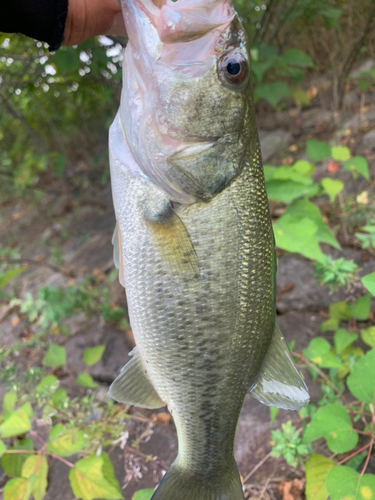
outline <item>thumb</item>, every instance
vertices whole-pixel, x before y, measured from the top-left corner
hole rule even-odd
[[[124,21],[123,16],[121,12],[119,12],[114,18],[111,26],[107,32],[105,33],[108,35],[113,35],[127,37],[127,34]]]

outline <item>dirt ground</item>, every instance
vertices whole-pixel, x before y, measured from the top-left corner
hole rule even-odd
[[[49,262],[54,245],[58,244],[64,269],[77,279],[95,273],[108,274],[113,268],[111,240],[114,224],[110,186],[106,186],[92,199],[76,199],[68,195],[50,196],[40,205],[28,212],[20,201],[3,208],[0,223],[0,242],[17,242],[22,250],[22,258]],[[258,124],[265,163],[289,162],[290,146],[303,142],[309,137],[324,140],[336,139],[349,145],[354,154],[366,155],[371,166],[373,179],[375,172],[375,92],[369,92],[363,99],[356,89],[348,89],[343,112],[338,118],[330,109],[329,92],[325,91],[325,79],[318,79],[310,84],[318,88],[318,93],[311,106],[305,109],[293,108],[277,112],[259,108]],[[280,498],[276,488],[282,480],[303,479],[302,471],[292,469],[281,459],[269,458],[271,431],[290,419],[298,427],[299,419],[297,412],[281,411],[271,427],[268,409],[247,395],[238,424],[235,453],[249,498]],[[296,351],[301,352],[318,332],[319,324],[325,320],[329,302],[345,299],[345,291],[333,294],[325,287],[317,286],[312,275],[312,264],[307,260],[295,255],[280,255],[279,263],[277,307],[280,326],[288,341],[296,340]],[[110,450],[120,484],[126,479],[125,498],[130,500],[134,491],[146,487],[154,487],[177,453],[177,441],[173,422],[164,410],[159,416],[134,410],[145,418],[143,423],[133,424],[129,434],[136,436],[149,427],[150,437],[135,454],[129,448]],[[127,360],[133,345],[131,332],[125,332],[106,322],[77,316],[69,324],[72,333],[64,344],[67,351],[67,369],[74,374],[83,370],[82,353],[86,348],[103,343],[107,346],[102,360],[88,371],[100,385],[99,393],[104,394]],[[18,292],[21,297],[27,292],[35,293],[42,285],[62,286],[73,278],[43,265],[30,265],[29,270],[18,279]],[[57,461],[52,465],[46,500],[70,500],[74,498],[67,485],[67,468]],[[15,312],[4,306],[0,308],[1,346],[7,346],[24,335],[25,320],[15,321]],[[347,244],[342,251],[344,256],[355,261],[361,267],[360,276],[375,271],[375,257]],[[344,181],[348,192],[358,194],[366,188],[366,181],[359,179],[354,183],[349,173],[344,171],[337,174]],[[126,302],[122,287],[115,282],[111,288],[113,302],[124,307]],[[313,403],[319,396],[319,387],[305,374]],[[25,366],[38,360],[38,354],[29,350],[28,359],[19,360]],[[327,176],[328,163],[323,162],[316,171],[317,178]],[[327,247],[324,252],[339,255]],[[146,463],[145,457],[150,455],[155,458]],[[0,398],[5,390],[0,384]]]

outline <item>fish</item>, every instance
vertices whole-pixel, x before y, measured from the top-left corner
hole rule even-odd
[[[123,85],[119,110],[110,128],[109,141],[111,180],[116,222],[113,240],[115,262],[119,270],[119,278],[126,291],[130,321],[136,344],[129,360],[111,386],[109,393],[116,401],[149,409],[167,406],[174,420],[178,439],[178,455],[154,492],[151,500],[244,500],[243,490],[233,450],[236,427],[245,396],[249,393],[264,404],[297,411],[308,403],[309,395],[277,323],[275,294],[277,269],[274,239],[266,190],[252,94],[250,50],[244,27],[230,0],[122,0],[123,15],[129,38],[123,61]]]

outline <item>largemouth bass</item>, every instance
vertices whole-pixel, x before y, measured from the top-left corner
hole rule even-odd
[[[167,405],[174,419],[179,443],[178,456],[154,493],[152,500],[243,500],[243,492],[233,450],[237,422],[246,392],[266,404],[298,410],[308,403],[307,390],[293,363],[289,350],[276,324],[275,293],[276,257],[252,98],[249,49],[243,27],[230,0],[123,0],[123,12],[129,39],[124,58],[123,85],[120,109],[110,130],[110,155],[112,187],[117,226],[114,236],[115,255],[121,282],[126,288],[130,320],[137,346],[131,358],[110,388],[110,394],[118,401],[146,408],[157,408]]]

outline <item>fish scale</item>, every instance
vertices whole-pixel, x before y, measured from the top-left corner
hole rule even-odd
[[[251,93],[250,63],[244,30],[229,0],[179,0],[175,3],[168,0],[123,0],[124,17],[130,36],[124,59],[124,83],[120,110],[110,130],[111,179],[117,226],[114,237],[115,261],[126,290],[130,321],[137,347],[110,389],[110,394],[118,401],[147,408],[158,408],[167,404],[176,425],[179,447],[177,456],[151,500],[243,500],[242,488],[233,453],[234,437],[243,400],[248,392],[264,404],[298,410],[308,403],[308,394],[276,322],[275,293],[276,263],[274,243]],[[175,18],[176,26],[164,23]]]
[[[172,411],[179,434],[179,459],[192,470],[200,471],[208,462],[219,473],[225,468],[229,457],[233,455],[233,440],[240,409],[249,384],[258,371],[270,342],[274,327],[274,250],[262,169],[247,162],[241,175],[224,191],[208,204],[193,204],[179,215],[187,228],[197,253],[201,275],[199,280],[188,282],[173,276],[166,277],[162,261],[155,251],[154,244],[143,217],[133,216],[144,213],[141,201],[150,197],[147,181],[126,176],[121,182],[126,190],[121,196],[128,201],[119,220],[121,234],[130,235],[122,240],[127,296],[132,327],[141,356],[153,381],[156,390]],[[262,342],[262,349],[254,350],[253,341]],[[216,408],[225,413],[225,418],[217,415]],[[164,197],[155,188],[154,196]],[[259,239],[259,229],[266,237]]]

